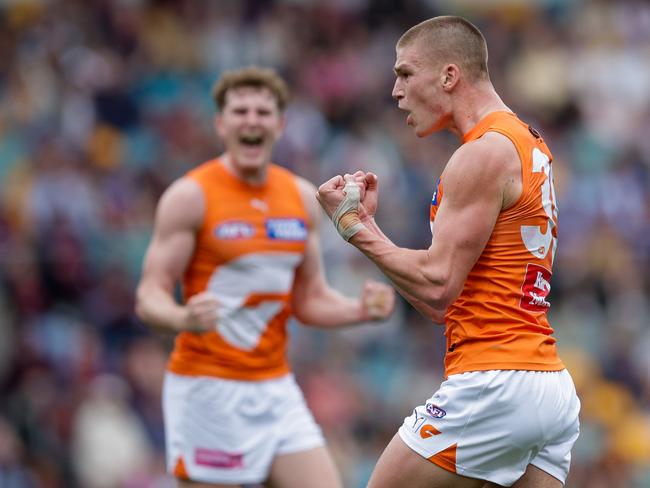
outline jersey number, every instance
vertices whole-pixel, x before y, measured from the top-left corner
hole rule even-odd
[[[542,206],[548,218],[545,232],[542,232],[542,226],[521,226],[521,234],[524,244],[529,252],[539,259],[544,259],[551,250],[551,264],[553,261],[557,245],[557,238],[553,236],[553,230],[556,226],[557,218],[557,207],[555,201],[555,193],[553,183],[552,169],[548,156],[535,147],[532,154],[533,166],[532,171],[535,173],[544,172],[545,177],[541,187]]]

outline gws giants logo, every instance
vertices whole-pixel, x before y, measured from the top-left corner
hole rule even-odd
[[[535,264],[527,263],[526,273],[522,287],[522,297],[520,301],[520,307],[526,310],[534,312],[544,312],[550,308],[550,304],[546,298],[550,292],[551,286],[550,284],[551,274],[550,270]]]

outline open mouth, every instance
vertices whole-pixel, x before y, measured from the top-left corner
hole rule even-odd
[[[264,143],[264,138],[260,135],[243,135],[239,137],[239,142],[244,145],[253,147],[262,145],[263,141]]]

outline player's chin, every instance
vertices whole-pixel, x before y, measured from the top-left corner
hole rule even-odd
[[[414,126],[414,131],[416,136],[419,138],[423,138],[427,136],[432,132],[421,128],[415,127]]]

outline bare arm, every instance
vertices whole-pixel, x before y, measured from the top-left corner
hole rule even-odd
[[[195,182],[187,178],[183,178],[174,183],[161,197],[156,213],[153,235],[145,256],[142,274],[136,293],[136,313],[141,320],[154,327],[175,331],[208,329],[216,320],[216,302],[213,297],[196,295],[184,306],[177,303],[174,297],[175,286],[182,277],[194,251],[197,230],[203,218],[204,204],[202,192]]]
[[[320,231],[321,211],[314,197],[316,188],[304,179],[298,178],[298,183],[305,206],[310,216],[312,224],[309,234],[305,258],[297,270],[293,290],[292,306],[295,317],[304,324],[322,327],[337,327],[370,320],[379,320],[388,317],[394,308],[394,293],[392,288],[382,283],[366,281],[361,298],[355,299],[348,298],[329,286],[324,276],[322,258],[320,247]]]
[[[500,212],[513,198],[521,184],[521,166],[515,150],[509,141],[499,134],[487,134],[483,138],[464,145],[451,158],[444,172],[445,194],[436,217],[434,233],[431,245],[427,250],[411,250],[398,247],[366,227],[349,240],[372,260],[405,295],[425,304],[435,310],[445,310],[459,295],[469,272],[485,247]],[[327,188],[327,183],[318,191],[321,202],[330,216],[341,197],[333,194],[339,190]]]
[[[420,300],[399,287],[396,288],[400,295],[412,305],[420,314],[438,324],[443,324],[446,309],[436,309]],[[363,221],[363,222],[367,229],[378,237],[386,242],[390,245],[395,246],[392,242],[383,232],[376,223],[373,216],[369,218]]]

